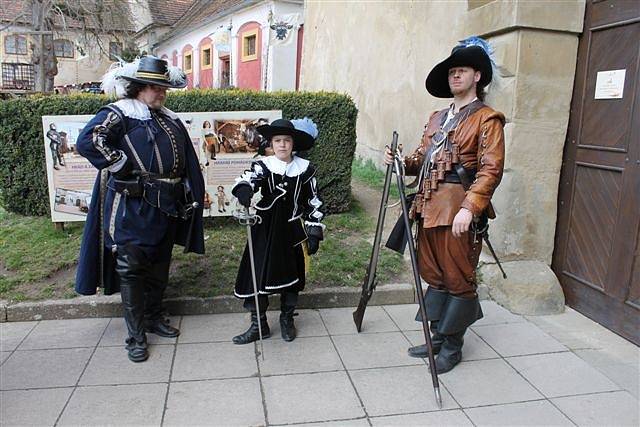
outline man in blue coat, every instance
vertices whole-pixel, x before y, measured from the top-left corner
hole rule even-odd
[[[172,249],[175,243],[184,246],[186,252],[204,253],[202,214],[204,183],[196,154],[187,131],[175,113],[164,107],[167,89],[185,87],[185,75],[175,67],[169,67],[166,61],[147,55],[136,62],[112,69],[103,80],[103,89],[108,93],[113,92],[123,99],[103,107],[82,131],[77,141],[77,150],[100,171],[95,183],[82,243],[76,282],[76,292],[86,295],[96,294],[96,287],[103,287],[103,294],[121,293],[128,336],[126,341],[129,359],[135,362],[145,361],[148,357],[146,331],[165,337],[177,337],[180,331],[170,325],[163,314],[162,299],[167,285]]]

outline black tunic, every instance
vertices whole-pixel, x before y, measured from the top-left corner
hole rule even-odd
[[[320,222],[324,216],[319,210],[322,203],[318,196],[315,176],[315,168],[307,160],[294,156],[293,161],[288,164],[279,160],[274,155],[252,163],[251,169],[246,171],[236,182],[236,187],[240,185],[250,185],[255,192],[260,192],[262,197],[256,205],[256,212],[260,217],[261,221],[252,227],[252,235],[258,290],[260,294],[268,294],[302,290],[305,285],[305,264],[303,243],[307,238],[306,228],[311,227],[324,227]],[[248,245],[246,245],[239,269],[234,294],[240,298],[254,297]]]

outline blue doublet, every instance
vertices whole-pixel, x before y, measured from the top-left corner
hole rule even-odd
[[[82,243],[76,282],[76,292],[86,295],[95,294],[97,287],[102,286],[105,294],[118,292],[117,278],[113,271],[113,254],[118,248],[130,245],[140,248],[152,259],[175,243],[185,246],[185,252],[205,253],[202,223],[202,209],[204,197],[204,183],[197,157],[187,131],[175,114],[165,108],[150,111],[139,101],[126,99],[102,108],[80,133],[76,145],[78,152],[89,160],[99,171],[94,187]],[[132,197],[116,189],[115,177],[109,172],[119,170],[127,161],[133,169],[172,182],[186,182],[199,205],[192,219],[185,220],[168,216],[153,200],[149,204],[148,195]]]

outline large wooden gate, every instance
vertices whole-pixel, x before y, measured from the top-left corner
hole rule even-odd
[[[628,0],[589,0],[587,4],[584,31],[579,44],[577,68],[560,185],[558,218],[553,263],[552,267],[559,278],[570,306],[635,343],[640,345],[640,71],[640,2]],[[624,72],[624,85],[618,85]],[[617,92],[623,87],[621,99]]]

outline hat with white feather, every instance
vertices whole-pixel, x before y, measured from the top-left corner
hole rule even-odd
[[[122,61],[112,64],[109,70],[103,77],[101,87],[105,93],[120,98],[125,97],[127,87],[130,82],[146,85],[154,85],[172,88],[184,88],[187,84],[187,80],[185,74],[180,68],[168,65],[167,61],[153,56],[145,56],[137,59],[129,63]]]

